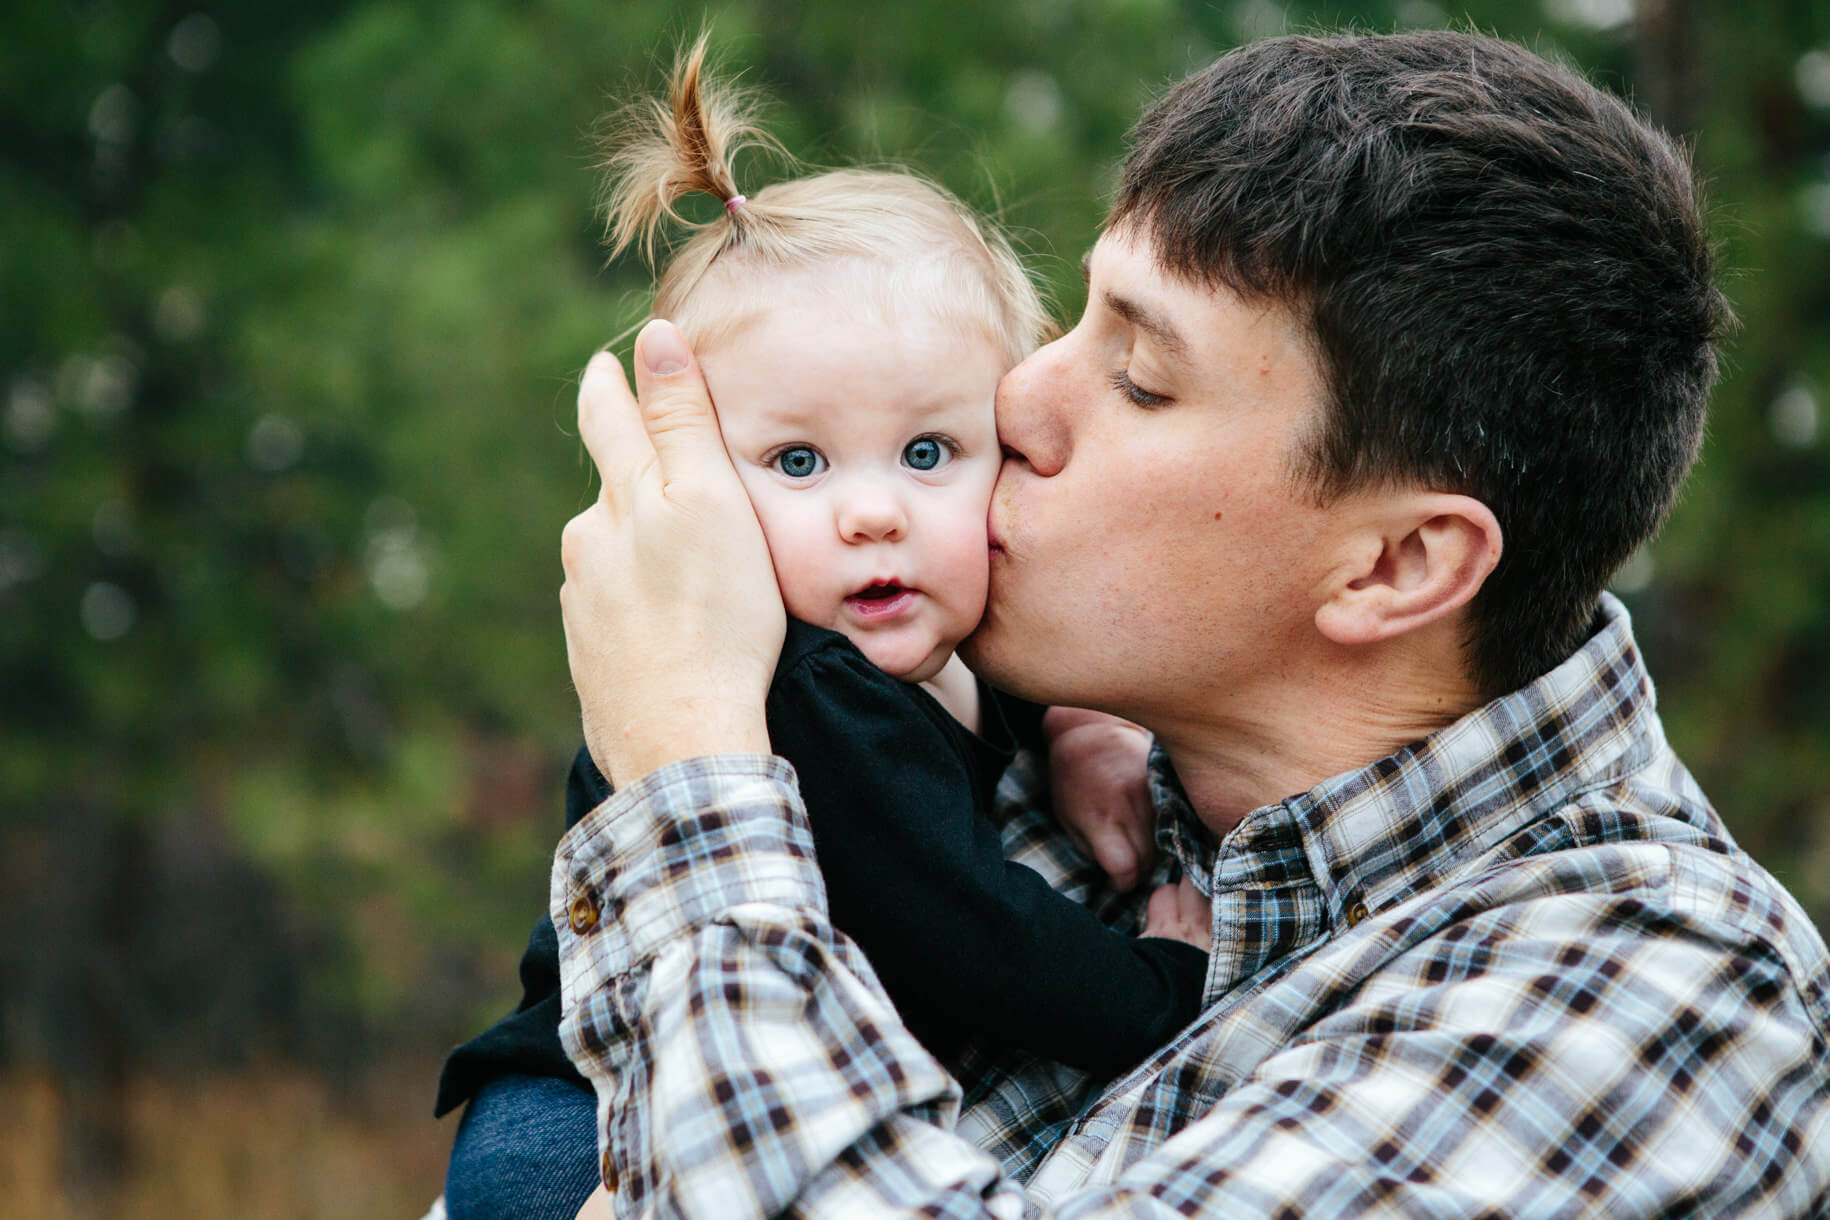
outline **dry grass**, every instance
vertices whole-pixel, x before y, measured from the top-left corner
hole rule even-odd
[[[117,1187],[106,1190],[67,1180],[65,1135],[68,1100],[56,1082],[45,1076],[0,1076],[0,1220],[91,1220],[119,1216],[161,1220],[259,1217],[416,1220],[439,1190],[455,1122],[436,1123],[429,1116],[434,1067],[381,1073],[346,1097],[292,1067],[186,1081],[166,1079],[135,1081],[126,1104],[130,1154]]]

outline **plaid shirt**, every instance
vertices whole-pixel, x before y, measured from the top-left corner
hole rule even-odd
[[[1321,1216],[1830,1215],[1830,963],[1818,934],[1787,894],[1735,845],[1665,741],[1623,608],[1607,598],[1597,635],[1557,671],[1387,758],[1253,813],[1218,843],[1195,820],[1165,758],[1152,763],[1161,844],[1212,898],[1214,941],[1204,1012],[1182,1034],[1123,1077],[1105,1084],[1021,1056],[969,1065],[964,1089],[905,1032],[861,952],[831,925],[792,771],[782,760],[742,755],[691,760],[660,770],[594,812],[561,842],[551,900],[560,935],[567,1050],[598,1090],[605,1174],[621,1214],[869,1216]],[[1087,871],[1035,808],[1036,774],[1017,767],[1004,786],[1010,851],[1081,897],[1097,898]],[[1106,901],[1113,922],[1136,919],[1135,903]]]

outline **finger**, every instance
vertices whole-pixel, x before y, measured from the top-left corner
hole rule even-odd
[[[614,1214],[610,1195],[600,1182],[575,1215],[574,1220],[612,1220]]]
[[[1107,876],[1111,887],[1118,892],[1127,892],[1137,884],[1139,869],[1139,857],[1134,847],[1121,829],[1106,828],[1094,837],[1092,842],[1094,859]]]
[[[1166,883],[1157,887],[1151,894],[1146,909],[1145,934],[1154,935],[1171,933],[1178,925],[1178,887],[1172,883]]]
[[[581,667],[588,662],[583,633],[587,630],[580,620],[579,594],[569,579],[560,588],[563,631],[569,672],[572,676],[574,690],[579,689]],[[591,707],[581,702],[580,710],[582,731],[590,755],[604,777],[614,785],[616,781]]]
[[[560,551],[562,571],[569,577],[572,573],[583,570],[592,544],[590,534],[592,522],[589,515],[591,508],[572,517],[562,529]]]
[[[1155,813],[1147,792],[1140,786],[1130,793],[1133,816],[1126,821],[1123,828],[1128,837],[1136,859],[1136,866],[1140,872],[1151,868],[1155,860]]]
[[[654,448],[617,359],[609,353],[601,350],[591,358],[581,379],[578,402],[578,430],[600,478],[603,496],[612,504],[619,503],[625,492],[654,461]]]
[[[1181,909],[1184,923],[1195,941],[1211,938],[1213,918],[1211,901],[1197,889],[1189,878],[1183,877],[1178,886],[1178,903]]]
[[[702,370],[676,327],[664,319],[653,319],[644,327],[635,344],[635,376],[641,417],[659,461],[663,487],[686,474],[730,467]]]
[[[1203,912],[1208,909],[1208,901],[1195,886],[1191,879],[1185,876],[1178,881],[1176,888],[1178,908],[1185,918],[1191,919],[1198,923]]]

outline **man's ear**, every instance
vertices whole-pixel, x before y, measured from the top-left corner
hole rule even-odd
[[[1347,541],[1344,564],[1338,569],[1327,600],[1316,610],[1316,628],[1332,642],[1343,645],[1368,644],[1392,638],[1440,620],[1473,599],[1499,560],[1503,545],[1501,530],[1491,510],[1479,500],[1458,494],[1420,492],[1392,497],[1354,528]]]

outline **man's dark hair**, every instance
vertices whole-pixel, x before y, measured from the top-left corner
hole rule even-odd
[[[1585,639],[1606,580],[1661,524],[1700,445],[1707,396],[1716,372],[1715,342],[1731,316],[1712,280],[1709,242],[1686,155],[1621,102],[1567,70],[1503,40],[1434,30],[1392,35],[1281,38],[1241,47],[1175,87],[1136,124],[1110,226],[1128,226],[1151,239],[1165,271],[1189,281],[1287,305],[1310,333],[1329,396],[1298,474],[1323,502],[1371,484],[1415,485],[1473,495],[1494,511],[1504,534],[1504,556],[1471,606],[1468,654],[1473,676],[1490,696],[1520,687],[1561,662]]]

